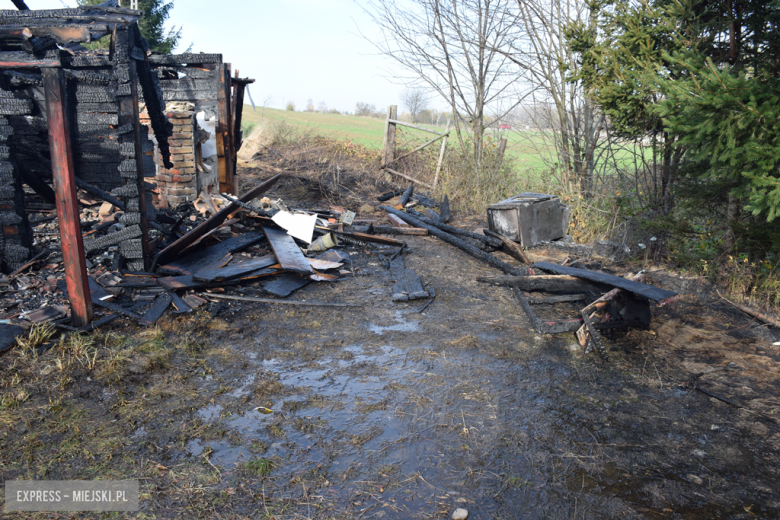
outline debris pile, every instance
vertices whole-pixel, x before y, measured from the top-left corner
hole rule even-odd
[[[65,330],[91,330],[121,317],[130,318],[145,326],[153,325],[170,307],[172,313],[187,313],[215,299],[237,299],[272,302],[279,301],[223,294],[226,287],[251,284],[268,295],[284,299],[311,282],[333,282],[355,273],[350,256],[342,247],[372,248],[395,253],[390,261],[400,280],[392,298],[403,301],[431,296],[414,273],[404,267],[400,252],[407,247],[405,242],[373,234],[374,221],[357,220],[354,212],[335,207],[310,211],[291,210],[283,202],[261,197],[281,178],[278,174],[237,199],[227,194],[220,196],[201,196],[192,204],[180,205],[181,213],[161,213],[170,224],[161,227],[154,241],[156,245],[153,268],[147,271],[116,268],[123,254],[121,237],[127,228],[116,222],[119,211],[109,203],[98,204],[95,200],[83,199],[82,226],[86,229],[85,250],[88,259],[90,300],[97,309],[95,321],[84,327],[73,327],[68,314],[68,291],[59,263],[48,263],[34,274],[20,274],[46,258],[35,259],[2,281],[17,298],[2,300],[4,323],[9,324],[52,322]],[[56,248],[56,223],[46,217],[35,231],[51,230],[44,237],[52,250]],[[99,229],[109,229],[113,226],[113,232],[98,239],[88,238]],[[341,304],[286,301],[308,305],[345,306]],[[37,308],[32,313],[24,309]]]
[[[641,283],[642,274],[632,275],[627,279],[599,272],[544,261],[533,263],[525,249],[545,243],[553,239],[563,239],[569,210],[557,198],[544,194],[525,193],[491,206],[488,210],[488,219],[493,230],[484,229],[482,235],[446,224],[444,216],[427,209],[425,214],[415,211],[409,201],[413,188],[403,191],[395,192],[379,197],[380,202],[401,194],[401,199],[395,207],[381,206],[388,214],[391,220],[420,228],[509,275],[501,277],[478,277],[477,281],[511,287],[520,304],[538,333],[554,333],[575,332],[577,339],[586,353],[596,349],[604,360],[609,360],[599,331],[610,329],[647,328],[651,319],[650,300],[662,306],[678,298],[678,294]],[[530,305],[551,305],[584,301],[585,306],[580,308],[578,318],[559,320],[539,319]],[[525,265],[515,267],[489,253],[501,251]],[[523,292],[544,292],[550,295],[528,298]],[[544,271],[555,274],[535,274]]]
[[[650,301],[663,305],[675,299],[676,294],[641,283],[641,274],[628,279],[575,267],[582,264],[567,258],[566,266],[546,261],[507,237],[486,229],[481,234],[446,223],[449,218],[448,200],[439,203],[408,188],[377,197],[384,203],[399,198],[395,205],[380,206],[387,214],[388,226],[375,219],[360,219],[354,212],[340,207],[290,209],[286,203],[263,196],[283,175],[279,173],[238,198],[226,193],[219,195],[200,194],[196,200],[159,213],[157,227],[151,231],[153,260],[148,270],[121,269],[128,227],[122,223],[117,206],[82,194],[84,246],[88,261],[90,298],[98,309],[95,321],[85,327],[74,327],[68,316],[67,285],[59,273],[60,265],[41,255],[1,281],[7,289],[15,292],[17,304],[9,298],[0,301],[6,322],[12,317],[30,322],[52,322],[66,330],[91,330],[123,316],[146,326],[154,324],[166,311],[182,314],[223,299],[305,305],[346,306],[350,304],[283,300],[312,282],[334,282],[356,274],[350,255],[373,247],[388,270],[393,281],[391,300],[398,303],[429,299],[422,311],[436,298],[436,291],[405,265],[402,253],[408,250],[406,242],[393,237],[433,235],[503,272],[505,276],[477,277],[480,282],[511,287],[537,333],[575,333],[585,352],[595,349],[608,360],[600,331],[648,326],[651,318]],[[37,245],[56,249],[56,223],[42,212],[34,219]],[[578,305],[577,318],[554,319],[540,318],[531,306],[550,306],[559,304]],[[44,267],[32,275],[23,272],[40,262]],[[502,260],[495,252],[503,252],[515,261]],[[226,294],[227,287],[233,287],[239,294]],[[109,234],[92,238],[103,230]]]

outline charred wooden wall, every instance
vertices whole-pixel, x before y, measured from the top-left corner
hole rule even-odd
[[[26,215],[23,182],[49,202],[54,203],[52,171],[42,67],[64,68],[67,123],[76,178],[122,199],[126,210],[119,220],[125,227],[122,240],[118,242],[107,236],[85,241],[85,250],[93,249],[100,241],[118,243],[130,269],[143,270],[147,215],[155,216],[149,191],[156,185],[144,181],[155,177],[154,144],[149,140],[148,129],[139,123],[138,104],[142,94],[156,135],[163,165],[171,167],[168,141],[172,128],[164,113],[165,102],[158,78],[147,59],[148,47],[135,23],[141,12],[99,6],[47,11],[0,11],[0,224],[0,267],[7,272],[29,259],[32,237]],[[81,49],[67,51],[61,46],[74,41],[88,42],[95,32],[112,35],[111,54],[103,55]]]

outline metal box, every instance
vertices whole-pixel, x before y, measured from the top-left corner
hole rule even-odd
[[[488,211],[488,222],[490,230],[521,244],[525,248],[532,247],[542,242],[560,239],[564,237],[567,225],[568,215],[568,207],[561,204],[559,199],[552,195],[532,193],[526,192],[489,206]]]

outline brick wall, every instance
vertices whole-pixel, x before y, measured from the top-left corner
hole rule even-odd
[[[169,170],[163,167],[157,156],[156,159],[158,167],[155,181],[157,185],[155,200],[155,205],[160,208],[173,207],[179,204],[194,201],[198,195],[198,190],[194,148],[194,131],[195,119],[194,104],[183,102],[173,102],[166,106],[168,120],[173,124],[173,134],[168,140],[170,145],[171,157],[174,167]],[[142,123],[146,124],[149,120],[142,113]]]

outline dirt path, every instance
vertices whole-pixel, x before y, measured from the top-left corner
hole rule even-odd
[[[468,509],[472,518],[780,518],[780,456],[779,348],[726,306],[702,305],[699,294],[655,312],[652,329],[613,337],[609,364],[572,348],[573,335],[537,336],[508,289],[477,284],[475,277],[497,272],[434,238],[410,237],[405,261],[438,295],[423,314],[416,312],[426,302],[391,303],[392,277],[378,255],[352,254],[355,275],[336,283],[310,284],[290,298],[358,304],[350,308],[308,308],[223,302],[193,317],[165,317],[158,330],[144,331],[124,325],[98,336],[87,347],[71,342],[36,358],[16,350],[0,359],[4,399],[0,412],[0,471],[4,480],[28,478],[142,478],[143,508],[136,518],[447,518],[456,507]],[[684,387],[692,374],[731,361],[744,369],[702,376],[701,386],[747,407],[741,410]],[[669,288],[685,288],[686,281],[656,272],[649,280]],[[577,308],[563,304],[547,311],[563,318]],[[98,352],[99,363],[84,363],[81,348]],[[256,287],[248,286],[234,294],[266,296]]]

